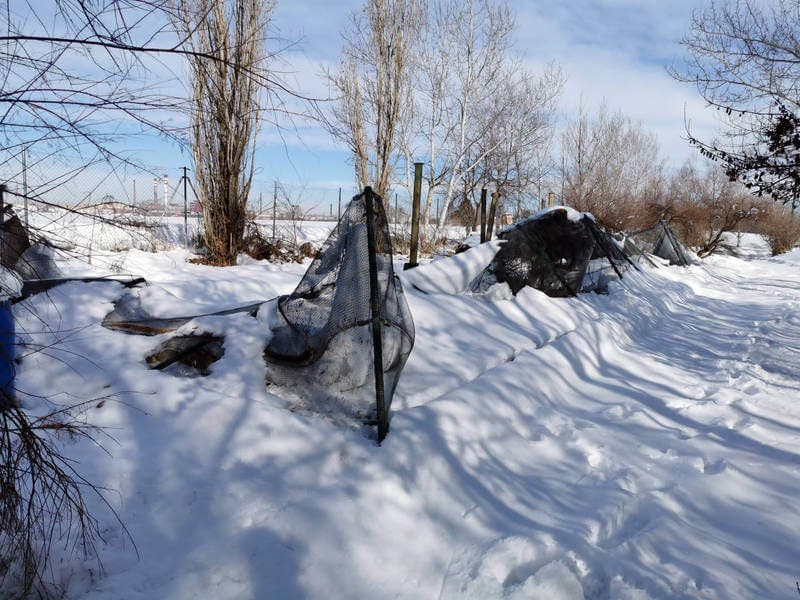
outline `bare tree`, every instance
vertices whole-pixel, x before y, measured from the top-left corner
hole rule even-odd
[[[694,13],[689,32],[682,42],[688,51],[686,64],[669,70],[675,78],[694,85],[704,100],[718,111],[727,128],[721,140],[700,140],[689,131],[690,142],[705,156],[725,164],[729,178],[742,180],[755,192],[780,201],[796,203],[800,194],[800,178],[794,158],[796,140],[800,139],[800,95],[796,86],[800,75],[800,7],[797,0],[776,0],[766,3],[755,0],[737,0],[729,2],[711,2],[706,10]]]
[[[725,233],[736,231],[741,225],[749,222],[754,223],[759,213],[756,199],[739,183],[730,181],[722,168],[710,162],[704,171],[699,170],[694,164],[688,163],[673,174],[667,186],[668,192],[663,205],[653,205],[653,213],[669,220],[671,225],[677,230],[683,241],[695,249],[701,258],[713,253],[723,242]]]
[[[176,0],[178,11],[174,26],[183,33],[196,56],[190,62],[193,104],[191,115],[191,138],[198,194],[203,213],[205,240],[211,262],[223,265],[233,265],[241,248],[246,221],[246,205],[253,174],[253,159],[259,117],[261,113],[260,98],[261,87],[258,74],[265,72],[267,27],[274,3],[257,0]],[[206,60],[207,55],[218,57],[216,61]]]
[[[331,110],[328,126],[333,135],[347,144],[353,155],[356,179],[359,189],[369,184],[382,198],[388,195],[393,178],[398,148],[398,127],[411,95],[410,59],[414,41],[419,30],[420,0],[367,0],[361,12],[354,15],[349,29],[343,34],[344,44],[339,70],[327,72],[328,80],[338,97]]]
[[[421,116],[423,121],[422,136],[427,141],[428,159],[428,194],[424,208],[424,230],[429,224],[434,191],[442,186],[442,206],[438,226],[444,225],[452,201],[466,174],[474,171],[493,147],[485,147],[482,152],[474,152],[476,143],[494,126],[498,111],[483,114],[493,97],[497,100],[504,81],[513,71],[506,54],[511,45],[514,20],[508,3],[489,0],[441,0],[434,5],[431,26],[428,30],[426,42],[430,56],[423,59],[424,84]]]
[[[565,129],[562,139],[562,149],[564,160],[564,202],[580,210],[591,212],[602,225],[613,230],[626,230],[636,225],[631,222],[653,200],[661,185],[664,165],[655,136],[621,113],[612,113],[602,104],[595,119],[582,106],[577,116]]]
[[[689,32],[682,42],[689,52],[685,67],[671,69],[671,73],[680,80],[695,85],[701,95],[711,106],[754,114],[769,112],[777,101],[793,109],[800,109],[800,98],[797,91],[797,81],[800,76],[800,9],[796,0],[775,0],[765,3],[754,0],[737,0],[725,2],[715,0],[710,2],[707,9],[694,13]]]
[[[501,194],[506,203],[513,205],[518,218],[526,210],[533,208],[530,204],[531,198],[541,198],[541,190],[547,176],[553,171],[555,166],[550,152],[554,134],[556,103],[563,86],[563,77],[560,68],[550,64],[539,79],[523,71],[513,74],[502,82],[500,91],[496,96],[486,100],[488,104],[481,114],[489,116],[494,109],[493,124],[484,128],[486,134],[475,143],[474,155],[483,157],[474,172],[473,180],[482,187],[490,187]]]
[[[185,52],[179,41],[170,34],[171,28],[160,3],[153,0],[53,0],[31,4],[30,0],[6,1],[3,11],[5,28],[0,33],[0,105],[2,112],[4,151],[12,153],[36,145],[72,151],[78,156],[98,154],[104,159],[124,159],[112,146],[113,141],[144,131],[174,134],[176,129],[166,124],[166,110],[173,111],[180,102],[155,82],[150,74],[157,72],[161,78],[172,75],[162,59],[167,55]],[[124,127],[108,125],[111,119],[124,122]]]

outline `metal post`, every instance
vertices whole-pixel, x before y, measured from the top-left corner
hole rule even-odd
[[[499,202],[500,194],[499,190],[492,193],[490,208],[489,211],[486,235],[486,241],[490,241],[493,236],[495,220],[497,208]]]
[[[377,251],[374,207],[373,202],[377,197],[370,187],[365,187],[364,192],[367,227],[369,273],[370,289],[371,324],[372,334],[377,417],[378,443],[382,442],[388,432],[389,425],[385,397],[382,348],[380,292],[378,288],[377,261]]]
[[[419,231],[420,206],[421,196],[422,174],[423,162],[414,162],[414,181],[412,201],[412,216],[411,233],[409,262],[404,265],[404,270],[417,266],[418,253]]]
[[[483,243],[487,241],[486,236],[486,216],[487,218],[486,210],[486,206],[487,192],[486,188],[482,188],[481,192],[479,208],[480,216],[480,243]]]
[[[27,149],[22,149],[22,169],[23,185],[24,207],[24,219],[26,230],[27,230],[29,222],[28,209],[28,196],[27,173]]]
[[[278,183],[276,179],[274,182],[273,206],[272,217],[272,237],[273,243],[276,239],[276,223],[277,203]]]
[[[343,188],[339,187],[338,192],[338,203],[337,218],[337,222],[342,219],[341,218],[341,207],[342,189]]]
[[[133,201],[134,207],[137,203],[137,197],[136,184],[136,180],[134,176],[133,183]]]
[[[187,168],[185,165],[183,168],[183,184],[184,206],[184,232],[185,248],[189,248],[188,227],[188,198],[187,187],[188,181],[187,172]]]
[[[588,222],[587,226],[594,238],[595,242],[601,249],[605,255],[606,259],[608,260],[619,279],[622,280],[624,277],[616,265],[607,244],[606,240],[602,239],[602,235],[594,224],[593,222]],[[582,217],[587,221],[591,221],[587,216]]]

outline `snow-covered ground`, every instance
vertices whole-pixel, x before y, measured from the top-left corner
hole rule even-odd
[[[69,249],[72,254],[99,261],[118,258],[118,252],[130,249],[150,250],[185,246],[186,233],[191,242],[202,229],[200,220],[196,215],[190,216],[185,220],[182,216],[148,216],[101,214],[95,216],[71,213],[61,210],[52,210],[48,212],[30,212],[30,225],[55,244]],[[277,238],[287,240],[299,245],[307,241],[318,247],[327,237],[335,225],[333,221],[299,221],[277,220],[275,224],[275,234]],[[260,218],[257,223],[265,236],[272,237],[272,220]],[[134,225],[122,226],[114,223],[114,219]]]
[[[95,266],[117,265],[121,252],[129,249],[150,250],[166,250],[177,247],[185,247],[188,236],[190,246],[202,231],[202,223],[197,215],[189,215],[185,221],[183,216],[155,216],[115,215],[108,213],[99,213],[95,215],[70,213],[64,210],[55,209],[47,212],[31,212],[29,216],[31,227],[57,246],[66,249],[72,257],[79,257]],[[298,246],[307,242],[316,248],[320,247],[336,225],[335,221],[278,219],[274,224],[274,237]],[[273,238],[273,221],[269,218],[260,218],[255,221],[264,237]],[[445,230],[445,236],[452,240],[460,239],[466,231],[461,226],[448,226]],[[410,223],[390,223],[393,232],[408,238],[410,234]],[[129,223],[122,227],[119,222]]]
[[[357,431],[290,409],[290,403],[266,387],[262,353],[268,333],[262,321],[243,314],[201,319],[189,325],[226,334],[225,354],[208,377],[184,377],[147,369],[143,356],[167,336],[129,336],[98,325],[124,290],[116,283],[70,283],[15,307],[23,356],[17,383],[26,404],[36,410],[39,395],[63,402],[115,396],[92,407],[86,418],[110,434],[99,439],[108,454],[84,441],[63,440],[63,447],[90,480],[109,489],[107,498],[134,537],[135,549],[99,501],[91,501],[101,519],[103,574],[92,564],[63,559],[52,574],[69,599],[308,598],[595,599],[792,598],[800,565],[800,252],[748,261],[716,256],[698,267],[646,269],[612,285],[609,294],[554,300],[530,288],[513,297],[499,289],[482,297],[460,292],[492,254],[481,247],[402,274],[416,327],[416,343],[395,396],[390,434],[380,448]],[[113,260],[119,270],[146,276],[150,285],[140,291],[144,308],[159,316],[197,314],[269,298],[292,290],[306,267],[253,262],[226,269],[187,264],[184,251],[152,253],[129,251]]]

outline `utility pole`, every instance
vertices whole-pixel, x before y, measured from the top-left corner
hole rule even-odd
[[[28,227],[29,220],[28,217],[28,196],[27,173],[27,149],[23,147],[22,154],[22,167],[23,184],[24,206],[24,219],[26,230]]]
[[[185,248],[189,248],[188,227],[188,202],[187,185],[188,181],[187,172],[187,166],[182,167],[183,171],[183,184],[184,206],[184,242]]]
[[[272,237],[273,243],[276,239],[276,219],[277,205],[278,183],[276,179],[274,182],[273,206],[272,221]]]

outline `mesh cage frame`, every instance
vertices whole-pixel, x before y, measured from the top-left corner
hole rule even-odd
[[[584,276],[595,245],[592,234],[581,220],[575,221],[569,218],[566,210],[555,209],[542,216],[520,222],[500,233],[497,238],[505,241],[490,264],[470,285],[470,289],[476,292],[485,290],[489,284],[506,282],[515,296],[524,287],[529,286],[542,291],[552,297],[572,297],[582,290]]]
[[[646,253],[668,260],[670,265],[689,266],[691,262],[683,246],[670,226],[665,220],[661,219],[657,224],[652,227],[632,233],[630,236],[636,246]]]
[[[414,344],[414,324],[400,281],[394,271],[389,225],[381,198],[367,188],[351,200],[294,291],[278,299],[276,318],[264,355],[269,369],[268,378],[271,383],[292,389],[302,408],[316,412],[377,425],[379,442],[386,434],[392,399],[401,373]],[[383,379],[383,407],[372,384]],[[380,332],[381,345],[377,352],[373,343],[376,324]],[[369,228],[367,204],[370,198],[375,227]],[[380,364],[374,361],[380,354]]]

